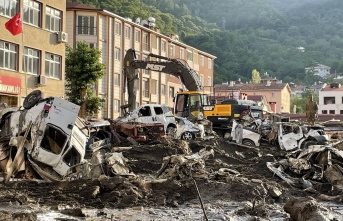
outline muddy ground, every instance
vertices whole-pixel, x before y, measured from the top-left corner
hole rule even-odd
[[[289,215],[283,209],[284,204],[290,199],[296,197],[310,197],[319,201],[320,192],[313,193],[292,187],[269,171],[265,162],[273,162],[282,158],[286,154],[271,146],[264,146],[256,148],[241,146],[227,142],[220,138],[210,140],[185,142],[186,141],[163,139],[152,144],[135,146],[131,149],[121,151],[128,160],[127,164],[135,176],[119,176],[107,177],[103,176],[93,180],[81,180],[47,183],[40,180],[13,180],[8,184],[0,183],[0,220],[202,220],[206,217],[210,220],[291,220]],[[170,179],[163,179],[156,176],[163,162],[163,157],[178,154],[189,154],[197,152],[203,148],[214,150],[214,156],[206,160],[204,172],[201,176],[192,178],[184,175]],[[330,202],[321,204],[321,209],[327,216],[329,220],[341,220],[340,205],[341,201],[337,200],[334,204]],[[197,187],[204,205],[202,209],[196,187]],[[322,191],[329,195],[329,191],[323,186]],[[232,169],[232,171],[224,170],[220,168]]]

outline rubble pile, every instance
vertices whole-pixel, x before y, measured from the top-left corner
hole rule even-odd
[[[150,132],[131,124],[128,135],[117,129],[110,121],[96,122],[88,122],[77,117],[78,107],[58,98],[50,98],[42,100],[29,108],[0,110],[0,164],[4,181],[0,185],[0,205],[5,205],[2,210],[7,210],[9,202],[14,214],[2,213],[7,217],[21,217],[23,213],[15,212],[26,208],[34,214],[55,211],[71,216],[86,217],[84,209],[96,209],[97,213],[92,218],[112,219],[115,213],[110,210],[131,208],[143,213],[145,208],[166,208],[159,214],[151,209],[143,215],[146,219],[168,220],[183,217],[184,220],[197,220],[207,217],[206,212],[214,219],[228,220],[232,217],[255,220],[275,220],[291,218],[302,221],[307,219],[326,220],[327,216],[338,217],[342,214],[322,208],[319,203],[325,201],[342,204],[343,194],[343,155],[341,142],[327,143],[320,127],[301,126],[288,123],[271,125],[267,122],[240,121],[236,131],[231,132],[236,142],[232,142],[219,137],[196,140],[182,140],[164,136],[152,137]],[[141,213],[132,212],[129,219],[141,220]],[[175,208],[184,209],[188,212],[173,213]],[[149,142],[139,140],[149,134]],[[256,139],[247,142],[248,135]],[[282,141],[274,142],[282,135]],[[27,219],[35,221],[35,216]],[[272,132],[273,138],[267,137]],[[62,116],[69,116],[62,120]]]

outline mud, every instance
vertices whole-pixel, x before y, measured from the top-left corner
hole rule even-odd
[[[170,155],[195,153],[204,148],[214,150],[214,156],[206,160],[205,169],[208,176],[201,178],[194,178],[205,206],[205,211],[211,220],[290,220],[290,215],[283,210],[283,206],[292,198],[310,196],[314,199],[320,201],[320,193],[306,191],[292,187],[270,172],[265,163],[277,160],[285,154],[272,147],[264,146],[256,148],[232,144],[219,138],[206,141],[193,141],[189,142],[165,139],[149,144],[136,146],[121,151],[127,160],[130,171],[136,176],[126,176],[102,177],[92,180],[77,180],[65,182],[43,182],[39,180],[11,180],[7,185],[0,183],[0,205],[7,205],[0,207],[1,217],[10,220],[152,220],[200,220],[204,218],[204,212],[201,208],[194,183],[191,178],[175,179],[162,179],[156,178],[157,171],[161,168],[163,158]],[[239,173],[219,173],[220,168],[228,168]],[[324,215],[330,213],[332,217],[342,217],[338,212],[327,210]],[[22,211],[28,211],[28,216]]]

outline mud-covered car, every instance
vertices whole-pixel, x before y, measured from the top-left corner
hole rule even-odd
[[[175,117],[175,119],[177,123],[176,133],[175,136],[177,139],[188,140],[193,140],[198,138],[202,138],[204,133],[204,129],[202,129],[202,126],[204,125],[198,125],[193,123],[185,118],[179,117]]]
[[[0,165],[2,171],[7,171],[7,181],[12,176],[12,172],[18,171],[22,173],[28,173],[27,165],[31,166],[36,174],[46,180],[61,180],[73,168],[84,160],[86,144],[89,135],[76,126],[76,121],[80,107],[66,100],[56,97],[50,97],[43,99],[42,93],[38,90],[32,92],[25,98],[23,107],[17,108],[3,108],[0,112]],[[26,177],[34,176],[34,174],[25,174]]]

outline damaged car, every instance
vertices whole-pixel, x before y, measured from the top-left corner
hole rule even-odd
[[[50,97],[43,99],[41,91],[37,90],[32,92],[25,98],[23,107],[17,108],[5,108],[0,111],[0,161],[1,169],[4,173],[7,182],[12,175],[21,174],[26,177],[33,177],[37,174],[45,180],[61,180],[74,167],[79,164],[84,160],[85,150],[88,134],[86,134],[75,125],[80,107],[66,100],[56,97]],[[28,164],[32,169],[28,168]]]
[[[185,140],[192,140],[205,137],[204,136],[204,132],[203,125],[201,125],[195,124],[185,118],[179,117],[175,117],[175,119],[177,123],[177,127],[176,131],[175,138]]]
[[[324,132],[323,128],[315,126],[311,126],[305,125],[303,126],[295,124],[285,123],[280,123],[276,124],[277,129],[278,127],[277,134],[277,138],[278,144],[280,148],[287,151],[292,150],[297,148],[302,149],[307,149],[309,146],[318,144],[323,145],[328,143],[328,137]]]

